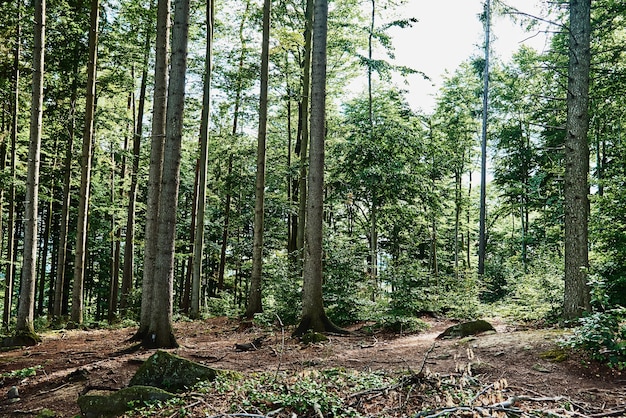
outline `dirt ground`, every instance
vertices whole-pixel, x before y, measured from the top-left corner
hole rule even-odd
[[[563,331],[554,329],[523,329],[492,320],[498,332],[465,339],[436,340],[437,335],[453,323],[448,320],[425,318],[431,327],[426,332],[408,335],[377,333],[370,335],[357,332],[348,336],[331,336],[328,342],[306,345],[288,337],[290,330],[251,328],[241,330],[238,321],[225,318],[214,318],[202,321],[176,323],[175,332],[180,347],[171,351],[180,356],[217,368],[241,371],[245,373],[278,369],[296,371],[342,367],[347,370],[401,372],[426,371],[431,374],[450,375],[466,369],[470,364],[474,376],[483,383],[507,381],[506,396],[515,396],[535,402],[559,402],[561,413],[552,416],[600,417],[605,416],[626,416],[626,375],[586,362],[578,355],[571,355],[564,361],[558,362],[542,359],[541,354],[556,347],[555,341],[563,336]],[[142,361],[152,354],[151,350],[129,350],[134,344],[128,341],[136,329],[127,328],[117,330],[57,331],[44,334],[40,345],[0,353],[0,374],[29,367],[37,367],[35,376],[0,379],[0,417],[37,416],[44,408],[53,411],[60,417],[72,417],[80,414],[76,399],[89,388],[117,389],[126,386]],[[250,342],[261,335],[267,337],[257,351],[237,351],[234,344]],[[8,400],[8,393],[14,385],[19,391],[19,400]],[[570,405],[569,413],[563,404]]]

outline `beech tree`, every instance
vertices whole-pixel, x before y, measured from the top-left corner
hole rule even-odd
[[[318,332],[335,332],[344,333],[345,331],[337,327],[327,316],[324,309],[322,293],[323,270],[322,257],[324,194],[324,149],[326,130],[326,76],[328,1],[324,0],[316,0],[314,10],[311,91],[311,110],[310,127],[311,133],[309,161],[308,189],[306,225],[304,276],[302,299],[303,304],[301,321],[294,333],[295,337],[302,335],[309,329]]]
[[[175,0],[174,24],[172,32],[172,60],[168,87],[166,131],[160,199],[158,205],[157,242],[152,291],[152,302],[148,332],[143,339],[143,344],[148,347],[172,348],[178,346],[172,329],[174,262],[176,234],[176,211],[178,206],[184,105],[187,62],[187,50],[189,23],[189,0]]]
[[[270,30],[271,0],[265,0],[263,10],[263,33],[261,59],[261,77],[259,107],[259,116],[257,146],[257,153],[254,220],[253,249],[253,262],[247,308],[245,314],[246,318],[252,318],[254,314],[262,312],[262,275],[263,253],[265,182],[266,150],[268,99],[269,65],[269,48]]]
[[[170,0],[158,0],[157,9],[157,25],[155,47],[154,85],[149,173],[146,209],[144,258],[142,286],[140,324],[135,338],[142,340],[147,336],[151,321],[151,314],[153,307],[153,285],[157,245],[157,226],[163,166],[163,156],[165,140],[167,95],[169,36],[170,32]]]

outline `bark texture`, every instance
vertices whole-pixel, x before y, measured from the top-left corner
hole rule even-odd
[[[578,318],[585,312],[590,310],[590,291],[587,282],[588,262],[588,228],[589,206],[588,192],[589,154],[588,136],[589,120],[588,106],[589,102],[590,42],[591,25],[590,20],[591,0],[570,0],[570,23],[566,134],[565,143],[565,172],[564,195],[565,233],[565,284],[563,314],[565,320]]]
[[[45,0],[35,0],[35,17],[33,63],[32,94],[28,164],[24,216],[25,229],[24,234],[23,265],[21,275],[21,286],[19,296],[18,314],[16,328],[16,334],[34,334],[34,311],[37,257],[37,242],[39,177],[42,130],[43,106],[44,58],[45,44],[46,6]]]

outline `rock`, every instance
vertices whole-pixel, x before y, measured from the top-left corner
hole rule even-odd
[[[113,417],[118,416],[129,410],[138,406],[138,402],[141,403],[151,401],[165,401],[175,397],[176,395],[155,387],[145,386],[133,386],[114,391],[91,391],[84,395],[78,398],[78,404],[81,410],[81,416],[85,418]]]
[[[7,398],[11,400],[12,399],[19,399],[20,397],[18,388],[16,386],[12,386],[7,393]]]
[[[145,361],[130,381],[129,386],[141,385],[144,386],[152,386],[176,392],[190,388],[200,381],[211,381],[215,379],[218,374],[232,373],[211,368],[177,356],[164,351],[159,350]]]
[[[328,341],[328,337],[322,333],[310,331],[307,331],[301,338],[302,343],[307,344],[317,343],[324,342]]]
[[[42,340],[37,334],[26,332],[21,332],[12,336],[6,337],[2,339],[1,344],[2,347],[9,347],[32,346],[36,345]]]
[[[483,332],[490,331],[495,332],[495,328],[488,322],[484,320],[476,320],[455,325],[448,328],[443,332],[437,336],[437,339],[448,338],[460,338],[467,337],[471,335],[475,335]]]

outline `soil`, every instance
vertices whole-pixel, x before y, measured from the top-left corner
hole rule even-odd
[[[360,326],[351,328],[355,332],[347,336],[330,336],[329,341],[305,345],[289,337],[289,329],[276,328],[271,330],[254,327],[244,328],[239,321],[226,318],[213,318],[208,320],[175,323],[175,334],[180,347],[171,351],[182,357],[213,367],[250,373],[258,371],[279,370],[300,373],[306,370],[337,368],[362,371],[382,371],[416,377],[433,376],[455,376],[464,371],[485,386],[485,393],[496,384],[505,394],[505,398],[518,397],[515,407],[522,410],[539,408],[541,403],[556,416],[626,416],[626,375],[588,361],[574,352],[556,361],[542,358],[542,354],[557,348],[556,342],[566,331],[555,329],[523,329],[492,319],[497,332],[459,339],[435,339],[439,334],[455,322],[443,319],[423,318],[431,326],[427,331],[415,334],[369,333],[359,332]],[[138,349],[129,339],[136,331],[133,327],[114,330],[65,330],[44,333],[39,345],[0,352],[0,374],[35,366],[36,375],[28,377],[6,377],[0,380],[0,417],[36,416],[45,410],[54,411],[58,417],[72,417],[80,414],[76,399],[89,388],[114,389],[125,387],[143,360],[153,354],[153,350]],[[263,336],[263,344],[255,350],[239,351],[235,349],[236,344],[247,344]],[[417,406],[404,412],[386,413],[379,406],[377,416],[404,416],[421,409]],[[19,399],[8,400],[8,393],[14,385],[19,390]],[[375,401],[381,404],[383,398],[390,399],[387,391]],[[226,411],[217,411],[214,416],[225,416]],[[325,416],[317,410],[312,416]],[[404,393],[408,404],[410,394]],[[461,409],[449,411],[462,414]]]

